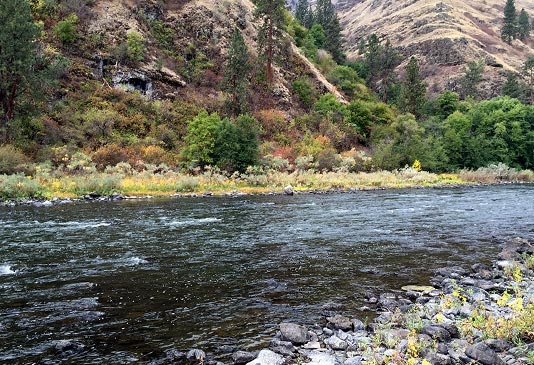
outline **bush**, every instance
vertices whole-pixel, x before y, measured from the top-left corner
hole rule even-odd
[[[222,125],[222,121],[220,117],[217,113],[209,114],[206,112],[202,112],[189,123],[187,134],[184,139],[185,145],[184,149],[182,151],[182,158],[194,166],[198,166],[203,168],[214,163],[214,153],[217,137]]]
[[[58,23],[54,28],[54,32],[61,42],[65,44],[70,44],[75,42],[78,38],[77,32],[78,16],[75,14],[71,14],[66,18]]]
[[[28,158],[23,154],[23,152],[11,145],[4,145],[0,147],[0,174],[12,174],[24,171],[25,166],[23,165],[28,162]]]
[[[315,100],[315,91],[312,84],[307,78],[301,78],[296,80],[292,83],[292,87],[293,91],[297,96],[302,103],[308,108],[312,106]]]
[[[129,60],[135,63],[140,62],[144,60],[144,55],[146,51],[145,41],[141,34],[137,32],[130,32],[127,34],[126,49],[126,53]]]
[[[317,154],[315,163],[317,171],[331,171],[335,168],[340,166],[341,162],[341,158],[333,148],[327,148]]]
[[[96,165],[99,170],[104,170],[108,166],[114,166],[121,162],[130,162],[130,157],[127,150],[115,144],[111,144],[102,147],[96,150],[93,154],[92,158]]]
[[[21,174],[6,176],[8,175],[0,175],[0,199],[5,200],[14,200],[35,197],[41,197],[42,195],[40,186],[38,182]]]

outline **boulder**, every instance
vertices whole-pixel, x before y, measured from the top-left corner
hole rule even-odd
[[[280,329],[283,340],[289,341],[294,344],[299,345],[306,343],[308,340],[308,331],[306,327],[291,323],[284,322],[280,324]]]
[[[295,192],[293,187],[290,185],[289,185],[284,188],[284,192],[285,194],[290,196],[294,195]]]
[[[505,362],[497,355],[495,351],[491,349],[488,345],[483,342],[479,342],[472,345],[466,348],[465,353],[468,357],[484,365],[505,365]]]
[[[260,351],[256,359],[252,360],[245,365],[281,365],[285,362],[282,356],[270,350],[265,349]]]
[[[447,330],[442,327],[435,325],[429,325],[431,326],[427,326],[423,327],[421,333],[427,335],[436,340],[440,342],[449,342],[451,339],[451,335]]]
[[[360,356],[353,356],[355,357],[350,357],[345,360],[344,365],[361,365],[362,363],[362,357]]]
[[[506,341],[501,339],[488,339],[483,342],[487,345],[492,349],[497,352],[503,352],[509,350],[511,346],[509,345],[511,344]]]
[[[333,350],[343,350],[347,349],[348,345],[347,342],[334,335],[324,340],[325,344]]]
[[[275,352],[284,356],[291,356],[296,350],[292,343],[288,341],[281,341],[277,339],[273,339],[271,343],[270,350],[274,351]]]
[[[235,365],[245,364],[249,362],[254,360],[256,358],[257,354],[251,352],[243,351],[236,351],[232,356]]]
[[[197,349],[191,349],[191,350],[187,352],[186,357],[187,362],[190,364],[202,364],[206,358],[206,355],[204,351]]]
[[[352,320],[347,317],[345,317],[341,315],[334,315],[336,316],[326,318],[328,322],[328,326],[331,328],[346,331],[352,330],[353,326],[353,324]]]
[[[425,359],[433,365],[449,365],[453,364],[453,363],[450,357],[446,355],[438,353],[433,352],[429,352],[425,357]]]

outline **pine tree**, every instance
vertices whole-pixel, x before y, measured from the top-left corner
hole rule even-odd
[[[523,41],[527,39],[530,35],[531,26],[528,14],[527,13],[524,8],[523,8],[520,13],[518,20],[518,38]]]
[[[426,102],[426,86],[421,76],[418,62],[416,58],[412,56],[406,68],[406,74],[403,82],[401,96],[401,107],[404,112],[409,112],[417,117],[421,116],[424,105]]]
[[[399,53],[393,48],[389,40],[387,40],[385,45],[382,49],[381,60],[381,69],[380,76],[382,81],[382,85],[380,95],[381,100],[387,103],[390,98],[391,100],[392,88],[396,82],[395,69],[399,64],[401,60]]]
[[[30,89],[31,80],[34,76],[34,67],[37,58],[36,41],[40,32],[38,27],[34,23],[31,14],[30,5],[27,0],[0,0],[0,102],[2,110],[0,121],[1,139],[7,140],[7,125],[15,116],[15,102],[18,97]]]
[[[534,55],[530,55],[528,59],[526,61],[523,67],[523,75],[526,79],[529,87],[530,95],[530,104],[534,106]]]
[[[470,62],[464,70],[464,74],[460,80],[461,94],[464,99],[468,97],[477,98],[479,97],[479,93],[478,86],[482,80],[484,69],[484,63],[481,59],[480,61],[476,61]]]
[[[342,50],[343,41],[341,33],[341,28],[337,14],[334,6],[330,0],[318,0],[316,6],[315,22],[323,27],[326,37],[325,48],[332,56],[336,62],[341,63],[345,60],[345,56]]]
[[[224,76],[221,88],[229,94],[228,109],[229,114],[234,117],[246,111],[247,107],[247,98],[249,81],[248,77],[252,68],[250,64],[250,56],[242,35],[237,27],[234,31],[229,51],[227,64],[224,72]]]
[[[257,0],[255,14],[256,18],[260,20],[261,24],[258,37],[259,55],[265,61],[266,69],[266,75],[267,83],[271,86],[273,79],[273,65],[276,55],[280,53],[281,45],[280,43],[282,36],[281,30],[284,19],[284,14],[285,0]]]
[[[298,0],[298,1],[295,12],[295,17],[302,25],[306,26],[306,24],[308,16],[308,12],[310,9],[310,5],[307,0]]]
[[[516,74],[512,72],[508,72],[507,76],[507,80],[503,86],[502,93],[503,96],[508,96],[512,98],[521,99],[523,95],[523,91],[519,82],[518,78]]]
[[[501,39],[511,45],[512,40],[516,38],[517,32],[517,18],[515,4],[515,0],[507,0],[504,10],[504,17],[503,26],[501,30]]]

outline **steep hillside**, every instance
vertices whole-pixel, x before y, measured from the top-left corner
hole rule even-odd
[[[505,70],[518,71],[530,52],[534,53],[534,42],[532,38],[526,44],[516,39],[510,47],[499,38],[505,0],[464,1],[455,0],[337,0],[336,5],[338,9],[346,40],[346,49],[349,57],[357,57],[359,40],[375,33],[383,39],[387,38],[408,57],[414,55],[421,58],[431,91],[440,91],[447,87],[454,88],[455,80],[469,61],[483,59],[487,65],[485,73],[485,96],[495,96],[501,89],[497,85],[501,83]],[[534,17],[534,2],[527,0],[516,0],[517,11],[524,7],[530,15]]]
[[[241,30],[252,54],[256,52],[257,31],[253,17],[254,4],[249,0],[216,1],[192,0],[165,2],[153,0],[126,0],[112,1],[98,0],[90,7],[86,8],[80,17],[82,26],[78,28],[83,34],[82,41],[78,41],[77,47],[65,47],[64,52],[75,61],[80,70],[78,74],[80,80],[93,78],[105,80],[112,86],[130,90],[135,89],[155,98],[180,99],[216,109],[221,100],[219,88],[228,49],[233,31],[236,27]],[[306,76],[313,80],[318,90],[338,93],[301,54],[299,50],[288,43],[288,55],[275,71],[275,81],[270,93],[253,82],[252,109],[276,108],[285,111],[290,115],[298,112],[299,106],[291,94],[290,85],[297,77]],[[146,43],[147,49],[143,60],[135,63],[121,61],[121,48],[130,32],[139,33]],[[261,65],[255,64],[256,71],[260,71]]]

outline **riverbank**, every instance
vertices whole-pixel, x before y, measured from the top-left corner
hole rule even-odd
[[[168,170],[124,171],[81,173],[67,173],[59,171],[36,171],[34,176],[16,175],[0,175],[0,201],[13,201],[34,200],[38,202],[49,201],[71,201],[75,199],[91,200],[95,199],[110,200],[122,198],[219,195],[268,194],[277,193],[333,192],[373,189],[424,187],[438,187],[504,183],[525,183],[534,182],[534,173],[530,171],[517,171],[501,165],[490,168],[480,169],[476,171],[463,171],[453,174],[436,174],[409,168],[394,171],[362,172],[327,172],[301,171],[289,172],[253,170],[243,174],[234,173],[230,176],[217,170],[209,170],[194,175]]]
[[[268,348],[254,352],[238,351],[233,353],[231,362],[237,365],[274,365],[295,364],[326,365],[431,364],[439,365],[458,364],[507,365],[534,364],[534,245],[526,240],[516,238],[506,243],[500,255],[491,267],[481,264],[475,264],[468,269],[459,267],[450,267],[437,270],[430,286],[406,286],[396,293],[383,293],[378,298],[368,297],[368,304],[376,307],[378,315],[372,323],[365,323],[354,317],[346,317],[331,311],[325,317],[324,323],[309,327],[293,323],[281,323],[278,331]],[[168,353],[168,359],[154,362],[160,364],[175,363],[218,363],[208,359],[202,350],[193,349],[186,353],[176,352]]]

